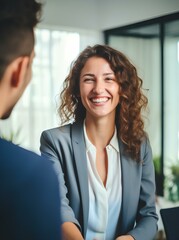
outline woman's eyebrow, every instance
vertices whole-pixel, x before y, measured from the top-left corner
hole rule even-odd
[[[82,75],[82,77],[89,76],[94,77],[95,75],[91,73],[86,73]],[[104,73],[103,76],[114,75],[114,73],[112,72],[108,73]]]
[[[94,77],[95,75],[90,73],[86,73],[82,75],[82,77],[89,76]]]
[[[107,75],[114,75],[114,73],[112,72],[108,73],[106,73],[102,74],[106,76]]]

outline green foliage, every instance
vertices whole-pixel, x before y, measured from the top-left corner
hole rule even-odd
[[[177,163],[171,166],[171,170],[174,180],[178,180],[179,182],[179,163]]]
[[[173,164],[169,167],[170,173],[170,174],[166,180],[168,189],[169,196],[169,200],[174,201],[174,202],[179,201],[179,161],[177,161],[177,162]]]
[[[159,174],[161,173],[161,157],[159,156],[155,156],[153,159],[155,171],[158,175]]]

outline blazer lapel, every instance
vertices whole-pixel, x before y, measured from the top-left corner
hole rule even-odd
[[[87,229],[88,216],[89,210],[89,200],[88,181],[87,166],[87,162],[86,155],[84,138],[83,131],[83,124],[81,123],[74,123],[72,126],[72,144],[74,152],[74,157],[77,171],[77,175],[79,182],[80,191],[82,204],[83,213],[84,227],[83,231],[85,236],[85,234]]]
[[[129,223],[133,217],[135,220],[136,211],[138,204],[139,198],[138,200],[140,190],[141,176],[141,164],[136,162],[124,153],[124,147],[123,143],[119,140],[120,151],[121,163],[122,183],[122,202],[121,211],[118,228],[119,229],[118,233],[123,234],[124,234],[129,231]]]
[[[131,200],[130,198],[132,189],[132,178],[133,172],[132,174],[133,169],[132,165],[134,164],[134,160],[133,162],[124,152],[124,146],[122,142],[120,140],[119,142],[120,152],[121,166],[122,184],[122,199],[121,212],[119,222],[119,230],[120,234],[124,234],[125,230],[125,226],[126,224],[125,219],[127,219],[127,215],[130,214]]]

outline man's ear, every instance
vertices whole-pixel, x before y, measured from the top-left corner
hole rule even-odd
[[[14,60],[12,64],[13,64],[12,67],[11,84],[12,87],[18,87],[20,83],[21,84],[24,81],[26,72],[28,67],[29,61],[29,57],[25,56],[26,57],[20,57]]]

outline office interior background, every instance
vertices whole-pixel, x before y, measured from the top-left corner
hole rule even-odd
[[[114,0],[110,1],[106,0],[44,0],[44,8],[41,22],[36,30],[36,44],[35,48],[36,56],[33,67],[33,77],[29,86],[15,108],[13,113],[10,119],[0,122],[1,135],[24,147],[39,153],[39,149],[40,135],[43,130],[60,125],[60,120],[57,113],[57,108],[59,104],[60,100],[59,94],[62,88],[64,80],[70,68],[70,64],[85,47],[89,45],[100,44],[107,44],[121,51],[129,57],[138,70],[140,76],[143,80],[143,88],[149,100],[149,106],[147,114],[145,115],[146,123],[146,131],[148,132],[153,151],[154,161],[156,172],[157,190],[157,194],[163,196],[172,201],[179,201],[179,96],[178,92],[179,88],[179,0]]]

